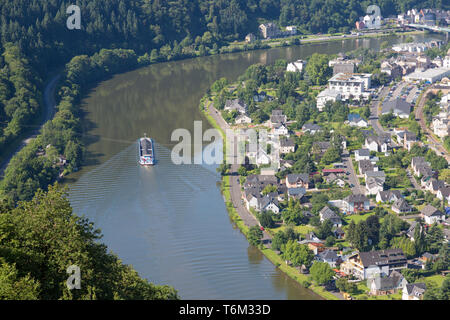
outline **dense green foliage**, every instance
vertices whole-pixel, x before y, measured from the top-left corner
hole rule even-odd
[[[107,252],[106,246],[97,242],[101,237],[99,230],[95,230],[92,223],[73,214],[65,191],[57,187],[50,187],[48,192],[38,191],[31,201],[21,203],[15,208],[2,208],[0,215],[0,299],[164,299],[177,299],[177,292],[168,286],[156,286],[140,278],[133,268],[124,264],[114,255]],[[66,285],[67,276],[66,269],[72,265],[77,265],[81,270],[81,289],[70,291]]]

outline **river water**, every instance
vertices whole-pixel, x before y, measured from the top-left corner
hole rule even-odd
[[[199,100],[214,81],[222,77],[234,80],[253,63],[271,63],[280,58],[288,60],[304,59],[314,53],[339,53],[362,47],[378,49],[382,41],[401,42],[400,38],[393,38],[349,40],[229,54],[158,64],[116,76],[99,84],[83,101],[84,121],[84,139],[87,146],[87,156],[83,169],[69,178],[71,204],[77,214],[87,216],[104,234],[102,241],[126,263],[134,266],[141,276],[156,284],[168,284],[176,287],[182,299],[320,299],[317,295],[301,286],[281,272],[255,248],[249,245],[245,238],[229,219],[219,186],[220,177],[212,166],[200,165],[173,165],[170,156],[172,130],[183,127],[193,133],[194,120],[202,121],[204,130],[211,127],[198,109]],[[137,141],[145,132],[155,140],[158,164],[151,168],[141,168],[137,163]],[[415,38],[421,41],[424,36],[420,35]]]

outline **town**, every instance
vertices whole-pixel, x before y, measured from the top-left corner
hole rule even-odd
[[[224,177],[223,189],[229,210],[251,243],[260,247],[270,255],[277,266],[285,265],[303,285],[320,291],[324,289],[339,299],[401,299],[406,300],[441,299],[441,286],[449,273],[450,205],[450,125],[450,46],[443,41],[407,42],[388,46],[385,42],[379,51],[363,49],[331,56],[315,53],[308,60],[278,61],[271,66],[253,65],[233,84],[224,78],[215,82],[202,100],[205,112],[211,121],[223,129],[239,129],[240,134],[247,138],[246,130],[267,130],[279,140],[278,144],[269,142],[269,147],[250,150],[244,142],[246,164],[222,164],[218,169]],[[412,13],[399,16],[405,22]],[[262,28],[264,37],[272,31]]]

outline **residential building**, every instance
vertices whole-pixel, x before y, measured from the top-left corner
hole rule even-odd
[[[450,204],[450,186],[446,186],[439,188],[436,195],[438,199],[447,201],[448,204]]]
[[[309,180],[309,176],[306,172],[301,174],[288,174],[286,177],[286,186],[289,188],[302,188],[309,189],[310,179]]]
[[[297,60],[297,61],[289,63],[287,66],[287,67],[286,71],[291,72],[301,72],[303,71],[305,67],[307,62],[303,60]]]
[[[337,228],[342,226],[342,221],[340,217],[332,210],[327,206],[325,206],[319,213],[321,223],[322,222],[324,222],[326,220],[330,220],[333,224],[333,226]]]
[[[288,135],[289,132],[287,128],[284,124],[278,123],[277,123],[273,125],[272,133],[275,135]]]
[[[372,277],[367,280],[367,286],[369,290],[370,295],[380,295],[395,294],[400,290],[408,283],[404,277],[400,272],[396,271],[392,271],[388,276],[384,276],[376,275]]]
[[[235,100],[227,100],[225,104],[224,110],[227,111],[237,111],[238,113],[245,114],[247,111],[247,106],[242,100],[238,99],[233,99]]]
[[[277,125],[283,124],[284,125],[287,121],[287,116],[283,114],[283,111],[278,109],[274,109],[276,110],[273,110],[270,118],[270,124],[271,128],[273,128]]]
[[[397,199],[393,204],[391,208],[395,213],[404,213],[411,212],[412,210],[412,208],[404,198],[399,198],[401,199]]]
[[[378,275],[383,276],[387,276],[394,270],[398,271],[407,267],[407,260],[401,249],[388,249],[379,251],[359,252],[349,257],[345,264],[341,264],[341,270],[348,274],[352,274],[360,280],[364,280],[375,277]]]
[[[366,179],[366,195],[375,195],[384,190],[384,181],[380,179],[373,177],[368,177],[370,178]]]
[[[403,140],[403,146],[409,151],[411,151],[412,146],[416,143],[418,142],[416,134],[413,133],[406,130],[404,133]]]
[[[335,268],[340,266],[339,265],[342,261],[335,251],[326,249],[328,250],[321,251],[316,257],[316,260],[321,262],[325,262],[328,263],[331,268]]]
[[[306,193],[306,189],[304,188],[288,188],[287,191],[288,195],[288,199],[300,200],[304,197]]]
[[[403,197],[400,191],[398,190],[389,190],[387,191],[380,191],[376,196],[376,202],[380,202],[382,203],[389,202],[393,202]]]
[[[370,210],[370,202],[368,198],[364,195],[360,194],[353,194],[343,199],[343,211],[347,214],[357,213],[359,212],[366,211]]]
[[[341,93],[339,91],[326,88],[318,94],[317,99],[317,105],[316,103],[317,109],[321,112],[322,112],[327,102],[331,101],[332,102],[341,101],[342,99]]]
[[[241,114],[236,117],[235,122],[237,124],[248,124],[252,122],[252,119],[248,116],[245,114]]]
[[[402,118],[408,118],[410,114],[411,110],[411,104],[400,98],[396,98],[395,100],[391,100],[383,103],[382,110],[382,115],[385,115],[390,113],[391,112],[396,116]]]
[[[366,149],[360,149],[355,151],[355,161],[360,162],[358,161],[365,160],[370,160],[370,150]]]
[[[280,139],[280,153],[283,154],[291,153],[295,151],[295,143],[292,139],[288,138],[289,139]]]
[[[364,119],[358,114],[349,114],[348,117],[348,121],[350,126],[363,127],[367,127],[369,122]]]
[[[386,176],[384,171],[366,171],[364,175],[366,180],[370,178],[375,178],[380,180],[384,183],[386,179]]]
[[[376,171],[377,169],[378,168],[374,166],[370,160],[361,160],[359,161],[358,162],[358,166],[360,174],[363,175],[368,171]]]
[[[309,132],[309,133],[313,135],[321,130],[321,127],[319,125],[310,123],[307,123],[303,125],[302,130],[305,133]]]
[[[264,39],[273,38],[275,38],[279,36],[281,32],[280,31],[278,27],[273,23],[265,23],[267,24],[262,24],[259,26],[259,30],[261,34]]]
[[[430,205],[426,205],[421,211],[421,216],[425,221],[425,223],[430,225],[436,223],[438,223],[444,220],[445,220],[445,214],[441,212],[441,211]]]
[[[370,151],[379,152],[387,152],[388,148],[388,144],[387,139],[376,136],[370,136],[365,139],[365,142],[364,147],[370,150]]]
[[[350,61],[344,61],[342,62],[338,62],[333,65],[333,75],[339,74],[340,73],[347,74],[351,74],[355,73],[356,69],[355,63],[354,63]]]
[[[371,86],[371,74],[350,74],[338,73],[328,80],[329,88],[340,92],[343,99],[347,100],[351,98],[359,100],[363,98],[365,99],[369,98],[370,94],[369,89]]]
[[[425,189],[433,194],[437,195],[438,190],[445,187],[445,182],[441,180],[436,180],[438,179],[430,178],[432,179],[428,179],[425,184]]]
[[[426,290],[426,284],[424,283],[415,283],[413,284],[405,284],[402,291],[402,300],[422,300],[424,294]]]

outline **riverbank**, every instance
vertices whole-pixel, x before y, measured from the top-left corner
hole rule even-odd
[[[270,248],[261,245],[259,249],[276,267],[302,286],[307,288],[326,300],[339,300],[339,298],[332,293],[328,291],[323,287],[312,284],[310,275],[302,274],[297,268],[289,266],[281,257]],[[247,237],[248,235],[250,225],[246,224],[243,216],[238,213],[238,211],[233,203],[232,194],[232,187],[230,175],[224,175],[222,179],[221,189],[228,213],[231,219],[244,235]],[[201,111],[205,116],[213,127],[217,128],[221,131],[225,145],[225,135],[222,133],[228,128],[224,127],[225,120],[223,118],[216,122],[214,115],[219,115],[214,109],[210,108],[211,104],[207,103],[206,99],[202,99],[203,107]],[[264,232],[266,240],[271,240],[271,235],[265,232]],[[225,146],[224,148],[224,159],[225,157]],[[223,125],[221,126],[218,122],[219,122]],[[238,199],[239,202],[242,199]]]

